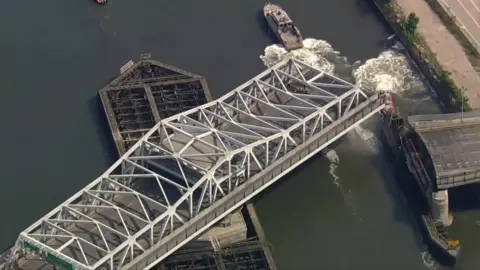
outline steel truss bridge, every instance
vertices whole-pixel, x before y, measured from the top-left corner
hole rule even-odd
[[[217,100],[163,120],[156,125],[124,155],[98,178],[21,233],[12,251],[10,262],[18,262],[20,257],[30,254],[67,269],[150,269],[185,244],[199,236],[209,228],[306,160],[320,151],[362,122],[389,105],[387,95],[364,91],[346,81],[326,73],[298,60],[288,59],[270,68]]]

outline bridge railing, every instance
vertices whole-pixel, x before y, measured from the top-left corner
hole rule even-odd
[[[335,125],[330,126],[323,132],[318,134],[307,142],[288,154],[241,186],[233,191],[229,196],[218,201],[206,211],[202,212],[199,216],[185,224],[186,228],[173,234],[164,242],[159,243],[151,250],[148,255],[140,260],[135,264],[129,264],[127,269],[148,269],[161,261],[180,247],[198,236],[207,229],[243,204],[268,187],[309,158],[322,150],[356,126],[385,108],[385,100],[375,95],[370,98],[358,108],[347,115]]]

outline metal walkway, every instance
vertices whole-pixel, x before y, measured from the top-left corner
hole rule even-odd
[[[137,143],[102,175],[20,234],[10,259],[22,267],[22,256],[33,256],[66,269],[150,269],[182,246],[196,237],[306,160],[320,151],[360,123],[388,106],[386,96],[366,92],[343,80],[324,73],[314,67],[290,58],[265,71],[217,100],[163,120],[156,125]]]

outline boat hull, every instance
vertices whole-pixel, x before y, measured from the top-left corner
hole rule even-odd
[[[297,27],[293,23],[286,12],[278,6],[270,4],[266,4],[264,8],[264,16],[270,28],[281,43],[287,51],[298,49],[303,47],[303,39],[301,34]],[[281,23],[278,22],[281,21]]]

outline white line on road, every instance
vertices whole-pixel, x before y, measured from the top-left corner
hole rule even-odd
[[[446,2],[445,0],[440,0],[443,4],[443,5],[448,11],[454,15],[454,16],[453,20],[457,22],[460,26],[460,27],[464,29],[464,30],[476,44],[478,48],[479,46],[480,48],[480,44],[463,23],[460,19],[450,7]]]

